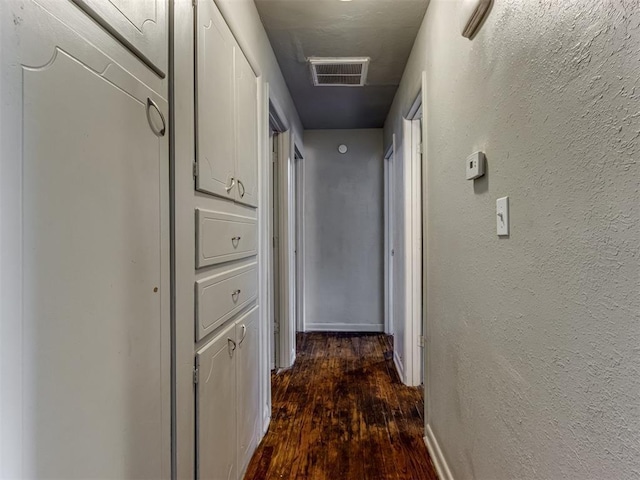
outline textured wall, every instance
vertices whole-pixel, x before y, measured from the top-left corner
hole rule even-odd
[[[305,151],[304,166],[305,239],[304,250],[305,274],[305,322],[307,330],[382,331],[384,327],[383,314],[383,241],[383,157],[381,128],[358,130],[306,130],[304,136]],[[348,147],[347,154],[340,154],[336,148],[345,143]]]
[[[394,131],[401,140],[401,119],[419,88],[421,70],[428,71],[427,131],[428,193],[428,374],[431,384],[430,422],[455,478],[502,479],[626,479],[640,476],[640,74],[640,12],[637,1],[609,0],[496,0],[489,19],[473,42],[459,36],[459,1],[432,0],[385,128],[385,145]],[[488,157],[488,175],[474,184],[464,179],[464,157],[481,148]],[[511,236],[500,240],[495,233],[495,199],[506,194],[511,198]]]

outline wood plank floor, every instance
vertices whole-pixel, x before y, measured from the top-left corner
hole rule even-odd
[[[311,333],[299,334],[297,359],[293,369],[272,376],[273,413],[270,428],[250,463],[245,480],[277,479],[336,480],[434,480],[438,478],[423,441],[423,395],[421,389],[404,386],[399,380],[391,358],[392,346],[387,336],[382,334]]]

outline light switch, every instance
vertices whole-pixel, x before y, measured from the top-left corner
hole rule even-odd
[[[497,236],[505,236],[509,235],[509,197],[503,197],[496,200],[496,210],[497,232]]]

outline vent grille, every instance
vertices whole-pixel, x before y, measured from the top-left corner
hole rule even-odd
[[[363,86],[365,85],[368,68],[369,58],[364,57],[360,58],[329,58],[311,57],[309,60],[314,86]]]

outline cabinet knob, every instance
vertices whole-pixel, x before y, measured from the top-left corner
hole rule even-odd
[[[147,98],[147,119],[151,129],[156,136],[161,137],[165,135],[166,129],[166,124],[164,116],[158,106],[151,98]],[[155,118],[159,116],[159,118],[152,119],[152,109],[156,112]],[[158,120],[161,122],[161,126],[157,126]]]
[[[232,356],[237,347],[237,345],[235,341],[231,339],[228,339],[228,341],[229,355]]]
[[[239,340],[239,345],[241,345],[245,339],[247,330],[246,325],[242,324],[241,326],[242,330],[242,334],[240,342]]]
[[[231,176],[229,185],[227,185],[225,186],[225,190],[226,190],[228,194],[234,186],[236,182],[236,180],[233,176],[232,178]]]

